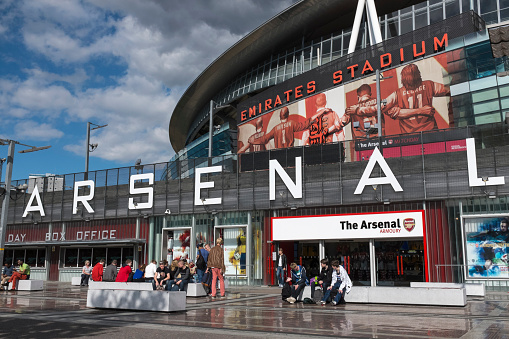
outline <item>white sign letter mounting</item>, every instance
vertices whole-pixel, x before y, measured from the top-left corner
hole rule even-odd
[[[146,173],[144,174],[138,174],[130,176],[130,194],[148,194],[148,199],[146,203],[137,202],[135,206],[134,199],[130,196],[128,205],[130,210],[135,209],[147,209],[153,207],[153,188],[151,187],[135,188],[135,180],[149,180],[149,185],[153,185],[154,179],[154,173]]]
[[[214,188],[214,182],[201,182],[201,175],[203,174],[221,172],[222,170],[222,166],[211,166],[213,167],[195,168],[195,205],[205,205],[222,204],[222,198],[210,198],[202,200],[201,195],[201,188]]]
[[[360,180],[354,193],[355,194],[361,194],[363,190],[366,185],[376,185],[389,184],[393,187],[394,191],[399,192],[403,190],[398,181],[377,147],[376,147],[373,152],[371,156]],[[386,176],[385,177],[369,178],[377,162]]]
[[[95,185],[94,181],[90,180],[85,180],[87,181],[81,181],[75,182],[74,189],[73,210],[73,214],[77,214],[77,208],[78,202],[82,203],[86,209],[88,213],[94,213],[94,211],[88,202],[88,200],[92,200],[94,197],[95,189]],[[88,195],[79,196],[78,194],[79,192],[79,188],[82,187],[87,187],[85,186],[90,186],[90,191]]]
[[[291,179],[282,167],[278,161],[274,159],[269,161],[269,196],[270,200],[275,200],[275,192],[276,188],[275,179],[276,178],[275,173],[277,172],[285,185],[295,199],[302,198],[302,157],[295,157],[295,165],[296,173],[295,184]]]
[[[25,218],[29,212],[39,212],[42,217],[46,216],[45,215],[44,209],[42,203],[38,190],[38,186],[36,185],[35,184],[33,191],[29,200],[26,208],[21,218]],[[32,204],[35,197],[37,204],[33,207]]]
[[[469,181],[469,187],[483,186],[504,185],[505,183],[505,179],[503,176],[495,177],[488,177],[485,183],[482,178],[478,178],[475,144],[475,138],[466,138],[467,154],[467,162]]]

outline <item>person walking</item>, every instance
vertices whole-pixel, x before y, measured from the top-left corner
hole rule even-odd
[[[199,244],[196,262],[197,283],[201,283],[203,275],[207,269],[207,265],[209,252],[205,249],[203,244]]]
[[[209,253],[208,260],[208,266],[212,272],[212,297],[215,298],[217,291],[217,280],[219,279],[221,297],[225,297],[225,289],[224,278],[223,274],[225,273],[224,254],[223,247],[222,249],[223,241],[221,237],[216,240],[216,246],[213,247]]]

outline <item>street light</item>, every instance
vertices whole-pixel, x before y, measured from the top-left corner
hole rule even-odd
[[[89,122],[87,122],[87,126],[86,151],[86,161],[85,176],[85,180],[88,180],[89,162],[89,153],[94,151],[98,146],[97,142],[94,144],[90,144],[90,132],[93,130],[99,129],[108,126],[108,124],[104,125],[99,125]],[[91,129],[91,125],[96,126],[92,128]]]
[[[208,153],[209,161],[211,161],[212,155],[212,143],[214,127],[213,120],[213,115],[223,109],[228,107],[235,108],[235,107],[229,104],[221,106],[214,107],[215,102],[212,100],[210,100],[209,119],[209,148]]]
[[[36,147],[24,144],[17,141],[12,140],[8,139],[0,139],[0,145],[9,145],[8,152],[5,180],[5,193],[6,195],[3,200],[1,215],[0,220],[0,263],[3,265],[4,256],[5,238],[10,197],[10,189],[11,183],[13,162],[15,146],[17,144],[24,146],[29,147],[29,149],[19,151],[19,153],[24,153],[33,152],[50,148],[51,146]]]

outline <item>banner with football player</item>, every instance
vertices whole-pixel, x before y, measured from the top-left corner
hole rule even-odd
[[[288,105],[282,105],[272,111],[238,126],[238,153],[254,152],[267,150],[328,143],[346,140],[356,140],[377,137],[377,119],[376,86],[373,74],[362,79],[306,98]],[[447,76],[447,63],[446,54],[442,54],[383,72],[380,88],[382,101],[382,135],[411,134],[453,127],[452,111],[450,109],[450,91],[443,81]]]
[[[464,223],[466,244],[466,271],[467,278],[509,278],[509,229],[509,216],[507,217],[497,217],[471,218],[465,219]]]

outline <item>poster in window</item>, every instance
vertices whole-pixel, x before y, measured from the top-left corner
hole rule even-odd
[[[508,228],[509,222],[509,216],[507,217],[492,217],[468,219],[465,220],[466,258],[467,278],[509,278],[509,262],[508,258],[509,252],[509,232]]]
[[[223,236],[224,245],[223,245],[225,265],[226,269],[226,275],[233,275],[242,276],[246,274],[246,236],[244,227],[237,228],[228,228],[224,229]]]
[[[184,230],[176,230],[172,232],[169,232],[168,239],[168,253],[172,252],[170,257],[168,254],[168,259],[178,260],[185,259],[189,260],[190,246],[190,229],[186,229]]]

